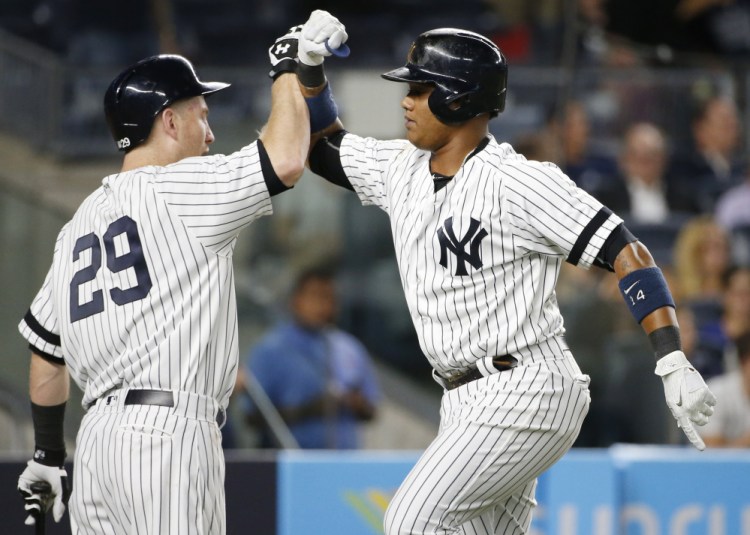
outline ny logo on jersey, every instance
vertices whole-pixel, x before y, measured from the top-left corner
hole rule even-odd
[[[484,229],[480,229],[480,222],[471,217],[468,231],[459,240],[456,236],[453,229],[453,217],[449,217],[437,232],[441,250],[439,264],[447,269],[447,252],[448,250],[456,256],[456,276],[466,276],[468,273],[465,265],[467,262],[475,269],[479,269],[482,265],[480,243],[489,233]],[[469,252],[467,253],[466,248],[467,242],[469,245]]]

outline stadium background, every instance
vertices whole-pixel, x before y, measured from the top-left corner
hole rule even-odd
[[[626,126],[647,119],[665,131],[672,153],[689,145],[690,119],[694,101],[718,93],[736,101],[743,127],[739,153],[743,157],[750,146],[748,123],[750,41],[716,38],[711,9],[687,23],[674,15],[677,0],[387,0],[380,2],[265,0],[130,0],[125,10],[113,3],[90,0],[3,0],[0,6],[0,230],[0,341],[0,450],[7,461],[0,472],[1,492],[15,491],[14,474],[32,447],[26,393],[28,352],[15,327],[47,271],[56,233],[85,195],[120,164],[102,117],[101,98],[113,74],[132,61],[158,52],[179,52],[192,59],[203,79],[229,80],[234,87],[210,103],[215,152],[230,152],[254,139],[269,110],[266,47],[291,24],[302,22],[313,8],[329,9],[348,26],[352,57],[327,63],[343,120],[350,131],[382,138],[401,137],[400,86],[380,80],[380,73],[402,63],[409,44],[420,31],[442,26],[462,27],[483,33],[500,44],[510,63],[507,111],[491,125],[496,138],[517,144],[564,114],[567,101],[582,101],[588,115],[590,151],[616,158]],[[374,356],[385,397],[378,420],[364,430],[365,449],[413,451],[424,447],[436,427],[439,392],[421,355],[402,295],[386,218],[375,207],[361,208],[355,198],[307,175],[293,193],[274,199],[275,215],[251,226],[242,236],[236,258],[242,348],[245,352],[282,311],[284,293],[296,268],[317,260],[334,260],[340,272],[341,325],[359,336]],[[603,410],[589,418],[579,447],[607,447],[616,443],[680,445],[680,435],[669,420],[650,352],[616,316],[600,325],[588,323],[580,293],[595,283],[565,274],[560,286],[560,298],[572,344],[584,371],[592,375],[594,404]],[[227,454],[234,466],[275,480],[276,456],[253,450],[254,438],[233,413],[239,450]],[[673,267],[673,245],[687,218],[678,213],[665,222],[637,229],[665,269]],[[735,28],[722,27],[723,35],[750,35],[750,9],[743,0],[736,0]],[[65,428],[72,442],[81,415],[76,391]],[[20,511],[10,496],[1,507],[6,517]],[[736,258],[747,262],[745,243],[737,237]],[[238,468],[228,480],[231,528],[233,477],[244,470]],[[246,482],[241,487],[251,501],[258,504]]]

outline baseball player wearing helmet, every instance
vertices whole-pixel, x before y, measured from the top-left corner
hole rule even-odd
[[[78,433],[74,464],[75,487],[70,502],[72,531],[76,534],[225,534],[224,464],[220,431],[238,367],[237,314],[231,257],[240,231],[258,218],[272,213],[271,196],[291,188],[302,174],[309,147],[308,113],[295,76],[285,71],[274,80],[270,116],[258,139],[231,155],[207,155],[214,136],[208,122],[207,96],[224,89],[230,84],[200,81],[189,61],[178,55],[161,55],[142,60],[118,74],[105,93],[105,116],[119,149],[125,153],[121,171],[106,177],[58,234],[51,269],[19,328],[31,347],[30,390],[36,445],[34,456],[19,479],[18,488],[25,497],[30,525],[40,517],[40,497],[34,484],[42,480],[50,483],[55,521],[61,520],[68,497],[62,425],[70,375],[84,392],[83,405],[87,410]],[[325,26],[312,33],[323,41],[342,28]],[[272,65],[280,62],[280,55],[269,53]]]
[[[690,440],[699,450],[704,448],[692,425],[706,423],[716,400],[683,354],[671,294],[648,249],[626,229],[621,218],[581,190],[553,164],[527,160],[506,143],[498,143],[489,133],[488,122],[504,110],[508,66],[497,45],[477,33],[449,28],[424,32],[412,43],[405,65],[382,75],[388,80],[404,83],[408,89],[402,101],[407,139],[383,141],[349,134],[337,118],[330,87],[325,82],[303,88],[312,115],[331,119],[311,140],[310,169],[331,181],[356,192],[363,204],[376,204],[389,215],[402,285],[422,349],[432,366],[434,378],[444,388],[439,432],[397,491],[385,514],[385,534],[521,534],[529,531],[537,477],[563,456],[575,440],[589,406],[588,376],[582,374],[563,337],[563,321],[556,301],[555,286],[563,261],[588,269],[592,264],[615,272],[623,297],[652,342],[657,357],[656,372],[663,379],[667,404]]]

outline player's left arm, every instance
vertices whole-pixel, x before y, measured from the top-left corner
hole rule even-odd
[[[310,137],[306,122],[308,115],[307,108],[294,75],[289,73],[284,73],[275,80],[272,86],[272,105],[269,119],[260,136],[261,141],[276,175],[285,186],[290,187],[294,185],[302,174],[309,147]]]
[[[299,88],[306,104],[310,139],[309,148],[305,156],[309,168],[328,180],[349,189],[353,189],[342,172],[338,152],[343,131],[343,125],[338,116],[338,109],[329,83],[325,73],[324,64],[326,57],[333,55],[348,55],[348,47],[344,44],[348,38],[344,25],[334,16],[324,10],[314,10],[304,24],[290,28],[289,32],[275,41],[269,50],[269,56],[272,66],[269,76],[274,80],[291,73],[296,74]],[[313,167],[312,160],[321,162],[317,169]]]
[[[677,422],[693,445],[700,450],[705,449],[705,444],[692,425],[705,425],[712,414],[716,400],[698,371],[690,364],[682,350],[679,327],[674,309],[675,304],[664,276],[645,245],[638,241],[624,238],[625,244],[611,263],[618,279],[621,293],[629,309],[648,336],[657,358],[655,373],[663,379],[667,404]]]

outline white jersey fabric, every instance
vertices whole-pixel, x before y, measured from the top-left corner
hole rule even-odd
[[[492,138],[485,148],[469,158],[449,183],[436,193],[429,167],[430,153],[418,149],[405,140],[383,141],[346,134],[340,150],[343,169],[363,204],[375,204],[389,214],[396,255],[406,299],[423,351],[438,374],[446,376],[471,367],[481,357],[511,354],[528,364],[540,358],[532,347],[543,344],[562,347],[563,323],[554,293],[561,265],[594,217],[603,209],[600,202],[580,189],[553,164],[525,160],[508,143],[499,144]],[[623,220],[611,213],[586,241],[576,265],[589,268],[607,237]]]
[[[165,167],[146,167],[106,177],[59,233],[50,270],[30,309],[30,314],[18,328],[33,347],[65,361],[74,380],[84,392],[83,404],[86,408],[111,390],[124,387],[194,392],[214,398],[225,407],[234,384],[238,360],[237,317],[232,261],[232,255],[239,231],[258,217],[272,213],[270,198],[261,170],[256,143],[232,155],[190,158]],[[112,292],[133,292],[116,302]],[[137,291],[150,285],[148,292],[142,295]]]
[[[69,506],[73,534],[122,535],[133,533],[194,534],[223,534],[226,530],[224,483],[225,468],[219,427],[235,382],[238,363],[237,315],[232,258],[239,230],[272,210],[256,141],[234,154],[189,158],[164,167],[144,167],[106,177],[59,233],[50,270],[19,329],[34,351],[53,361],[66,364],[75,382],[84,391],[83,404],[87,410],[78,433],[73,475],[74,487]],[[132,390],[165,390],[173,405],[125,403]]]

